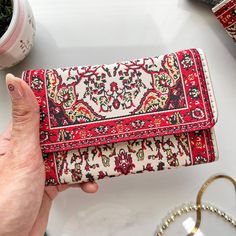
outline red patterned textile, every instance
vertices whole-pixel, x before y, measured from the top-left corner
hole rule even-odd
[[[217,151],[213,128],[216,121],[216,107],[205,57],[200,49],[190,49],[157,57],[153,57],[106,65],[87,66],[53,69],[44,69],[25,71],[22,77],[31,87],[37,98],[41,109],[40,138],[46,169],[46,185],[83,182],[121,175],[146,171],[160,170],[180,166],[186,166],[210,162],[217,160]]]
[[[223,1],[217,5],[212,9],[217,18],[221,23],[227,32],[233,39],[235,42],[236,40],[236,0],[225,0]]]

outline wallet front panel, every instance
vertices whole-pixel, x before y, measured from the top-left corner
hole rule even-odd
[[[213,115],[201,57],[197,49],[191,49],[161,56],[141,59],[107,65],[74,67],[55,69],[26,71],[23,75],[23,79],[29,83],[38,100],[41,110],[40,138],[42,150],[46,152],[53,152],[126,141],[180,133],[211,128],[215,123]]]

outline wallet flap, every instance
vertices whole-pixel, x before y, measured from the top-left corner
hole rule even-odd
[[[30,85],[38,100],[41,109],[40,138],[42,150],[46,152],[52,152],[123,141],[192,131],[210,128],[215,124],[213,98],[211,92],[207,65],[203,63],[204,56],[199,49],[190,49],[161,56],[141,59],[107,65],[73,67],[69,68],[29,70],[23,73],[22,78]]]

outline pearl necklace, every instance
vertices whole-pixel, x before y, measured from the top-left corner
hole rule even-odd
[[[222,218],[236,229],[236,221],[231,217],[223,211],[216,207],[212,205],[208,204],[203,204],[201,201],[203,194],[209,185],[214,181],[218,179],[223,178],[229,180],[234,186],[236,191],[236,181],[232,178],[228,176],[224,175],[218,175],[212,177],[205,182],[199,191],[197,196],[196,203],[197,204],[193,203],[186,204],[180,207],[176,210],[174,210],[169,214],[167,216],[163,222],[159,227],[159,229],[156,234],[156,236],[162,236],[169,226],[172,223],[180,216],[184,214],[186,214],[195,210],[197,214],[197,218],[196,223],[194,227],[191,232],[187,235],[190,236],[194,236],[195,234],[198,230],[200,226],[201,220],[201,215],[202,211],[207,211],[214,214]]]

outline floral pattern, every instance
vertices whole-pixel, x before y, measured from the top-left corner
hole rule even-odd
[[[153,104],[150,106],[153,101],[147,100],[155,96],[155,111],[174,109],[185,107],[186,103],[184,97],[183,85],[180,80],[181,78],[179,69],[175,68],[177,59],[175,55],[170,55],[171,59],[164,57],[162,61],[162,65],[166,65],[165,72],[161,70],[153,72],[145,69],[145,67],[139,64],[144,64],[148,59],[144,59],[128,62],[118,63],[115,65],[106,65],[86,67],[78,67],[66,69],[50,70],[46,71],[46,77],[48,81],[47,89],[47,93],[50,104],[50,107],[57,105],[61,105],[67,118],[67,125],[79,124],[83,122],[79,119],[75,119],[75,114],[77,106],[83,105],[87,112],[94,115],[90,117],[86,116],[86,122],[90,122],[100,120],[105,120],[145,113],[153,112]],[[59,127],[61,122],[51,122],[52,127]],[[140,108],[139,106],[143,99],[147,106]],[[179,93],[179,101],[175,99],[175,94],[178,89]],[[153,58],[149,63],[154,63],[159,58]],[[62,76],[68,70],[68,77]],[[169,101],[170,96],[173,101]],[[62,119],[59,115],[57,119]],[[153,82],[154,87],[151,86]]]
[[[126,152],[124,149],[120,149],[118,154],[115,158],[115,166],[114,171],[125,175],[129,174],[131,170],[133,170],[135,166],[132,161],[131,154]]]
[[[200,108],[196,108],[196,109],[192,111],[192,117],[195,119],[202,119],[204,117],[204,113],[202,109]]]
[[[154,81],[154,85],[157,91],[161,93],[165,93],[164,94],[169,92],[169,88],[174,86],[174,84],[175,84],[173,79],[166,73],[161,73],[159,74],[155,74],[154,76],[155,80]]]
[[[64,109],[71,108],[75,102],[75,98],[74,89],[72,86],[61,88],[58,92],[57,96],[55,98],[57,104],[62,104],[64,108]]]
[[[40,91],[41,90],[43,85],[43,81],[38,77],[37,76],[33,76],[32,79],[32,85],[31,85],[33,89]]]
[[[194,99],[198,99],[200,95],[200,89],[199,91],[198,87],[192,87],[189,91],[189,96],[190,96]]]
[[[183,57],[182,61],[181,62],[181,63],[185,69],[188,69],[192,67],[193,63],[193,62],[192,58],[190,54],[185,54]]]

